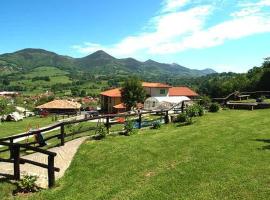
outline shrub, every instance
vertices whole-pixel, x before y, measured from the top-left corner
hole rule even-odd
[[[157,121],[158,122],[154,122],[153,125],[153,127],[151,128],[156,129],[160,129],[161,127],[161,123]]]
[[[206,108],[208,108],[211,103],[211,101],[210,97],[206,96],[201,96],[201,99],[199,103],[200,105]]]
[[[188,119],[187,117],[186,125],[190,125],[193,124],[193,119],[194,118],[190,117]]]
[[[209,112],[218,112],[220,108],[219,104],[217,103],[212,103],[209,107]]]
[[[125,135],[129,136],[130,135],[133,133],[133,129],[134,129],[133,125],[133,121],[129,120],[127,120],[124,127],[125,129]]]
[[[188,117],[186,113],[179,113],[181,114],[177,115],[177,117],[175,121],[175,122],[179,122],[182,123],[187,121]]]
[[[106,137],[106,133],[105,126],[98,126],[96,132],[97,134],[94,138],[98,140],[104,139]]]
[[[202,106],[198,105],[199,104],[195,104],[193,105],[188,107],[186,111],[188,117],[193,117],[202,116],[204,111],[203,110]]]
[[[203,116],[205,114],[203,106],[199,105],[197,105],[198,113],[199,116]]]
[[[265,96],[261,96],[261,97],[256,99],[256,102],[261,103],[265,101],[266,97]]]
[[[18,190],[20,192],[27,193],[31,192],[35,192],[39,189],[36,184],[37,178],[37,176],[29,175],[24,175],[22,179],[17,182]]]

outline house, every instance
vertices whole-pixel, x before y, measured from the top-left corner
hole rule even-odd
[[[11,91],[1,91],[0,94],[0,96],[7,97],[15,97],[19,95],[20,95],[20,93]]]
[[[102,111],[109,113],[117,112],[121,112],[127,108],[120,107],[122,103],[121,98],[121,88],[116,88],[114,89],[108,90],[101,93],[100,92],[101,100],[101,107]]]
[[[159,83],[155,83],[143,82],[142,85],[144,88],[148,97],[159,96],[169,96],[169,89],[173,86],[166,85],[168,84]]]
[[[79,112],[81,107],[81,104],[76,102],[65,100],[53,100],[53,101],[46,103],[42,105],[36,107],[40,112],[44,112],[44,111],[49,113],[60,114],[75,114]]]
[[[146,92],[148,98],[149,97],[168,97],[167,100],[171,97],[180,97],[184,96],[189,98],[187,99],[191,99],[196,97],[199,96],[198,94],[187,87],[173,87],[169,85],[162,83],[155,83],[143,82],[142,85]],[[103,112],[110,113],[114,113],[125,112],[126,108],[121,99],[121,88],[116,88],[114,89],[108,90],[101,93],[100,92],[101,102],[101,108]],[[141,104],[139,108],[143,107]],[[176,99],[178,98],[173,98]]]

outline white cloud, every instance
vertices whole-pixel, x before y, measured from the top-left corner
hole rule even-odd
[[[170,12],[175,11],[180,8],[184,6],[190,2],[190,0],[166,0],[162,3],[164,4],[164,8],[161,10],[164,12]]]
[[[253,2],[245,2],[247,1],[243,2],[240,2],[240,6],[244,7],[259,6],[270,6],[270,0],[259,0],[261,1]]]
[[[208,20],[214,12],[219,3],[224,3],[224,0],[216,0],[210,4],[208,0],[196,0],[198,4],[190,8],[183,9],[186,4],[191,4],[191,0],[165,0],[161,9],[161,12],[158,16],[151,18],[148,29],[153,31],[145,31],[138,35],[128,36],[115,44],[109,45],[104,45],[93,43],[85,43],[82,45],[76,45],[72,47],[84,55],[102,49],[115,56],[126,57],[126,56],[145,57],[149,57],[149,54],[156,55],[166,55],[184,51],[190,49],[201,49],[221,45],[228,40],[233,40],[261,33],[270,32],[270,16],[263,9],[270,4],[270,0],[260,0],[254,3],[247,3],[247,1],[241,1],[236,7],[236,11],[229,13],[226,20],[224,21],[217,22],[209,27]],[[202,2],[208,2],[203,5]]]
[[[92,52],[98,48],[103,49],[116,56],[125,56],[138,54],[139,51],[147,51],[151,52],[151,49],[156,48],[166,42],[171,42],[175,38],[184,35],[190,34],[198,31],[203,28],[205,21],[206,17],[211,14],[212,6],[200,6],[193,8],[186,11],[181,11],[163,14],[159,16],[155,17],[154,23],[152,23],[154,31],[152,32],[144,32],[138,35],[132,36],[128,36],[118,43],[111,46],[103,46],[98,44],[92,43],[85,43],[82,45],[74,45],[73,48],[84,54]]]
[[[205,30],[195,32],[191,35],[186,37],[183,40],[166,43],[162,45],[157,48],[151,49],[151,53],[155,54],[159,54],[172,53],[183,51],[189,49],[198,49],[207,48],[223,44],[227,40],[237,39],[248,36],[260,33],[270,32],[270,19],[265,19],[259,16],[247,16],[245,17],[237,18],[224,22]]]
[[[82,45],[73,45],[72,48],[78,51],[83,54],[88,54],[90,52],[94,52],[96,51],[105,48],[102,45],[93,43],[86,42]]]

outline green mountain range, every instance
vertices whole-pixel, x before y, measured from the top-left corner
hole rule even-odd
[[[169,64],[159,63],[152,60],[149,60],[145,62],[141,62],[132,58],[118,59],[112,56],[101,50],[82,58],[74,58],[67,56],[59,55],[53,52],[48,51],[41,49],[34,49],[28,48],[12,53],[8,53],[0,55],[0,74],[6,73],[17,72],[27,72],[39,67],[48,66],[55,67],[68,72],[74,71],[87,72],[97,75],[128,75],[132,74],[142,76],[167,76],[192,76],[194,77],[201,76],[213,73],[217,73],[213,70],[209,69],[200,70],[190,69],[177,64]]]

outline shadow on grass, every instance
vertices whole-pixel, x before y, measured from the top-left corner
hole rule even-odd
[[[181,123],[177,123],[176,127],[180,127],[189,126],[195,123],[193,122],[189,123],[191,122],[183,122]]]
[[[267,144],[269,145],[264,146],[261,148],[259,149],[264,150],[270,150],[270,139],[255,139],[255,141],[262,142]]]
[[[1,176],[0,180],[0,184],[5,183],[7,183],[14,186],[14,188],[17,188],[17,184],[15,180],[14,182],[14,177],[13,175],[0,173],[0,178]],[[12,190],[11,193],[13,195],[15,190]]]
[[[0,177],[0,183],[3,182],[10,182],[10,180],[11,180],[15,177],[13,175],[1,173],[0,174],[1,179]]]

